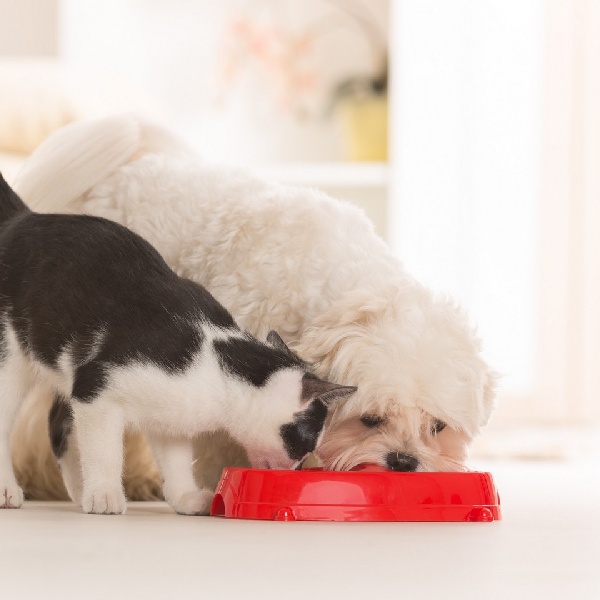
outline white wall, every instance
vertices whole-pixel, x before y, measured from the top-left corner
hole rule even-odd
[[[0,0],[0,56],[51,56],[57,53],[57,40],[58,0]]]
[[[394,3],[394,70],[393,179],[390,227],[393,244],[412,272],[436,289],[446,291],[463,302],[477,323],[491,364],[504,374],[495,422],[585,424],[600,419],[600,116],[600,4],[594,0],[453,0],[404,0]]]
[[[542,88],[542,14],[540,1],[501,0],[440,2],[433,0],[403,0],[394,20],[395,94],[393,143],[396,161],[392,227],[394,246],[410,271],[437,290],[450,294],[464,305],[478,325],[489,361],[506,376],[501,387],[512,394],[527,394],[533,384],[536,258],[536,226],[540,163]]]
[[[328,15],[335,13],[335,2],[282,0],[266,0],[250,3],[237,0],[102,0],[61,0],[61,19],[60,55],[67,63],[112,70],[148,91],[153,97],[161,101],[168,113],[169,123],[201,148],[209,147],[214,158],[262,162],[273,160],[327,160],[340,158],[342,153],[335,123],[322,117],[326,103],[325,93],[336,78],[368,68],[370,64],[369,45],[354,25],[342,16],[330,21]],[[268,19],[270,14],[276,14],[292,33],[319,24],[319,33],[308,64],[319,77],[319,87],[310,107],[316,110],[314,118],[297,121],[277,105],[266,81],[248,77],[218,104],[219,62],[227,19],[233,14],[251,14]],[[371,0],[368,5],[386,31],[388,0]]]

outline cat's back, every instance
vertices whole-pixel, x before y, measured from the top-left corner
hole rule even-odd
[[[142,319],[155,312],[157,306],[174,317],[195,315],[199,318],[225,326],[233,325],[232,317],[212,297],[202,285],[181,278],[174,273],[154,247],[140,236],[125,227],[101,217],[82,215],[63,215],[31,213],[17,217],[3,232],[0,241],[3,275],[2,292],[16,298],[39,294],[48,304],[62,305],[66,312],[75,305],[87,304],[92,312],[105,320],[117,314],[131,314],[132,310]]]
[[[172,272],[157,251],[146,240],[125,227],[101,217],[82,215],[67,215],[28,213],[19,216],[6,226],[0,239],[4,252],[12,256],[16,262],[37,261],[43,258],[48,262],[55,258],[60,258],[74,265],[90,266],[96,261],[105,263],[109,267],[112,261],[126,259],[131,268],[139,263],[167,273]]]

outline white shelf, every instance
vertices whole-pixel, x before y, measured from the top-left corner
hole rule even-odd
[[[267,178],[288,184],[330,188],[385,188],[388,184],[388,164],[383,162],[304,162],[302,163],[276,163],[265,165],[255,165],[251,167],[253,171]]]

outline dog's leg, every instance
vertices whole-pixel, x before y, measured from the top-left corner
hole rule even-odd
[[[141,433],[134,431],[128,431],[125,435],[125,454],[123,479],[126,496],[129,501],[150,501],[163,500],[161,475],[149,444]]]
[[[85,513],[112,514],[120,514],[125,512],[126,502],[122,484],[124,418],[120,408],[106,393],[102,393],[89,403],[76,400],[72,403],[75,435],[80,456],[83,487],[81,504]]]
[[[163,492],[166,500],[175,511],[180,514],[194,514],[201,515],[209,513],[213,496],[213,492],[207,489],[199,489],[195,482],[192,469],[193,455],[192,441],[188,439],[169,438],[152,434],[149,438],[158,464],[163,476]]]
[[[218,431],[213,433],[206,433],[198,435],[193,442],[194,448],[194,473],[197,484],[202,488],[215,489],[220,479],[224,467],[250,467],[250,463],[244,448],[232,439],[226,431]]]
[[[23,503],[23,492],[16,480],[13,469],[10,446],[10,435],[19,410],[30,387],[30,383],[25,375],[27,368],[19,357],[8,355],[0,365],[0,508],[20,508]]]
[[[30,391],[20,409],[11,434],[11,445],[13,466],[17,480],[25,491],[26,497],[36,500],[57,500],[64,501],[69,499],[54,455],[52,451],[50,437],[48,433],[48,416],[56,393],[48,387],[42,386]]]

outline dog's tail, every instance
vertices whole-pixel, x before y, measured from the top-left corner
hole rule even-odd
[[[0,226],[6,221],[15,216],[21,213],[30,211],[27,207],[5,180],[0,172]]]
[[[19,173],[14,187],[29,206],[38,212],[80,212],[86,192],[121,166],[146,152],[161,152],[190,153],[190,149],[174,135],[159,127],[132,115],[120,115],[89,121],[77,122],[61,128],[40,145],[28,159]]]

